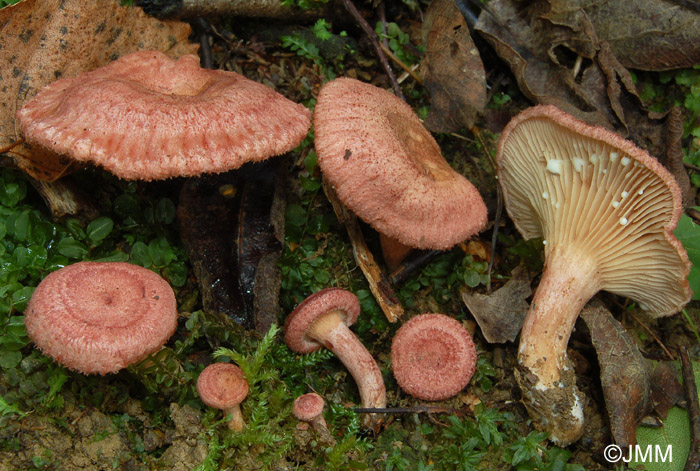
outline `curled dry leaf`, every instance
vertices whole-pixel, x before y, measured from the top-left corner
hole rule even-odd
[[[473,315],[480,327],[485,339],[490,343],[503,343],[515,340],[521,328],[529,306],[526,300],[532,293],[530,286],[530,280],[522,266],[513,270],[511,279],[490,295],[486,295],[478,293],[472,293],[465,289],[460,292],[463,301]]]
[[[623,448],[636,443],[636,428],[651,410],[650,385],[650,373],[646,362],[637,346],[621,324],[616,320],[606,308],[596,303],[592,303],[580,313],[591,333],[591,339],[596,350],[601,373],[601,381],[612,434],[616,444]]]
[[[592,23],[599,38],[608,42],[614,54],[625,67],[644,70],[658,71],[692,66],[700,62],[700,13],[697,6],[690,8],[682,6],[680,2],[668,0],[618,0],[573,2],[562,0],[548,0],[551,10],[546,16],[552,23],[569,30],[570,34],[565,43],[578,53],[591,58],[596,46],[579,26],[584,16]]]
[[[18,137],[15,122],[15,113],[29,99],[50,82],[102,66],[123,55],[139,50],[160,50],[174,58],[184,54],[195,53],[199,46],[186,42],[191,28],[184,22],[163,22],[149,17],[139,8],[120,6],[119,0],[105,0],[86,2],[75,0],[50,0],[44,1],[26,0],[13,6],[0,10],[0,63],[7,64],[9,72],[0,76],[0,136],[0,148],[16,141]],[[20,145],[9,151],[16,165],[37,179],[54,180],[69,170],[69,162],[58,160],[52,155],[39,155],[27,146]]]
[[[426,127],[434,132],[454,132],[462,127],[471,128],[476,114],[482,111],[487,102],[485,72],[479,53],[473,42],[465,21],[454,1],[450,0],[433,0],[426,13],[422,31],[425,48],[425,55],[421,66],[424,79],[424,84],[430,93],[432,105],[430,112],[425,120]]]

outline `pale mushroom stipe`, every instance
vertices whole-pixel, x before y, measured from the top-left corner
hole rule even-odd
[[[78,262],[55,271],[44,278],[34,291],[25,311],[25,323],[28,335],[40,350],[67,368],[87,374],[95,373],[104,375],[127,367],[161,348],[177,328],[177,306],[175,296],[168,282],[152,271],[133,264],[118,262]]]
[[[690,267],[687,254],[673,233],[682,212],[680,188],[671,174],[646,152],[609,130],[591,126],[552,106],[537,106],[524,111],[512,120],[503,131],[497,150],[498,177],[503,191],[506,208],[515,225],[525,239],[541,237],[546,241],[544,271],[522,328],[516,377],[523,393],[523,401],[533,419],[549,433],[552,440],[563,445],[576,441],[583,432],[585,399],[577,388],[573,367],[566,353],[569,338],[579,313],[588,300],[601,289],[633,299],[654,318],[678,312],[691,298],[687,277]]]
[[[105,66],[75,77],[58,80],[45,87],[17,112],[17,121],[25,139],[29,144],[81,162],[92,162],[125,179],[153,180],[220,172],[235,169],[250,161],[258,161],[287,152],[297,146],[306,135],[310,125],[310,111],[302,105],[292,102],[270,88],[231,71],[202,69],[196,55],[185,55],[176,61],[157,51],[141,51],[129,54]]]
[[[354,323],[360,313],[359,299],[352,292],[339,288],[327,288],[309,296],[290,313],[286,321],[285,332],[285,341],[292,350],[298,353],[309,353],[324,347],[332,351],[349,371],[357,384],[363,408],[384,408],[386,404],[386,391],[381,373],[373,357],[348,327]],[[370,427],[377,427],[380,421],[374,414],[368,414],[364,424]]]
[[[477,352],[471,336],[458,321],[443,314],[420,314],[412,318],[401,326],[393,338],[391,350],[392,369],[398,384],[405,392],[418,399],[436,401],[447,399],[456,395],[467,385],[476,370]]]
[[[339,198],[350,210],[380,233],[388,265],[396,265],[408,248],[435,249],[448,249],[482,230],[487,222],[486,206],[477,189],[465,178],[454,170],[443,157],[438,144],[409,106],[391,93],[378,87],[349,78],[339,78],[325,84],[320,91],[314,114],[315,146],[321,171],[333,186]],[[398,255],[392,255],[390,246]]]
[[[241,369],[236,365],[229,363],[215,363],[207,366],[198,377],[197,384],[197,391],[203,403],[210,407],[222,410],[225,416],[231,415],[231,419],[227,423],[228,428],[235,431],[242,431],[246,424],[239,404],[247,397],[249,385]]]

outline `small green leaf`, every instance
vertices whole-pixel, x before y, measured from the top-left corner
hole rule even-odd
[[[687,215],[683,214],[680,219],[674,234],[681,242],[686,250],[689,258],[693,265],[690,272],[688,279],[693,295],[694,300],[700,299],[700,228]]]
[[[300,205],[296,204],[289,204],[286,209],[286,219],[289,224],[299,227],[303,226],[306,222],[307,217],[306,212]]]
[[[71,237],[67,237],[62,239],[61,239],[57,245],[57,249],[60,254],[73,259],[82,259],[88,254],[88,250],[84,243],[78,241]]]
[[[175,218],[176,214],[176,208],[174,203],[168,198],[161,198],[158,202],[155,211],[155,217],[157,221],[163,224],[169,224],[173,222]]]
[[[114,222],[110,218],[106,217],[99,217],[88,224],[87,229],[87,235],[93,242],[98,243],[107,237],[111,232],[114,226]]]

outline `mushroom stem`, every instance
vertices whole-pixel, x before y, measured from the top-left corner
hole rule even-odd
[[[596,263],[582,251],[570,248],[566,251],[551,250],[547,257],[545,269],[522,328],[516,377],[523,393],[523,401],[531,416],[549,433],[552,440],[563,445],[571,443],[579,438],[583,431],[583,403],[577,389],[573,367],[566,354],[566,350],[571,331],[580,312],[589,299],[600,289]]]
[[[398,240],[389,236],[380,233],[380,241],[384,259],[389,271],[393,271],[399,267],[403,261],[413,249],[413,248],[402,243]]]
[[[239,404],[234,406],[226,409],[224,411],[225,418],[232,414],[232,419],[228,421],[227,425],[229,429],[239,432],[243,430],[245,426],[245,421]]]
[[[308,332],[308,336],[321,343],[335,354],[348,370],[357,383],[363,407],[386,407],[386,391],[381,373],[373,357],[343,321],[344,317],[342,311],[336,309],[330,311],[312,324]]]

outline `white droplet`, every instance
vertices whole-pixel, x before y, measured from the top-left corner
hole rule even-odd
[[[623,157],[620,162],[622,166],[627,166],[631,163],[631,159],[627,157]]]
[[[624,226],[624,224],[625,226],[628,222],[627,218],[623,217],[622,217],[619,219],[619,223]]]
[[[573,158],[572,161],[573,166],[575,171],[580,173],[582,169],[585,164],[585,163],[584,159],[580,158]]]
[[[560,204],[559,202],[555,202],[557,203],[554,205],[556,209],[559,209],[560,208]]]
[[[549,196],[547,191],[545,191],[542,193],[542,197],[543,199],[547,199]]]
[[[614,163],[615,162],[616,162],[619,156],[620,155],[616,152],[612,151],[609,155],[610,161]]]
[[[621,199],[623,199],[627,197],[629,193],[627,191],[623,191],[621,194]]]
[[[561,174],[563,167],[563,161],[561,160],[555,159],[551,159],[547,161],[546,168],[548,171],[554,174]]]
[[[542,244],[543,242],[543,245],[547,245],[547,240],[543,240]]]
[[[614,208],[618,208],[620,204],[620,203],[621,202],[613,200],[611,204]]]
[[[649,307],[645,304],[640,302],[639,305],[639,306],[642,310],[647,311],[649,310]]]
[[[591,154],[589,158],[589,162],[590,160],[591,164],[592,164],[596,165],[594,164],[598,163],[599,158],[597,154]]]
[[[605,167],[603,170],[602,168],[602,173],[605,174],[607,174],[607,170]]]
[[[644,189],[640,189],[638,193],[638,195],[643,195],[644,191]]]

